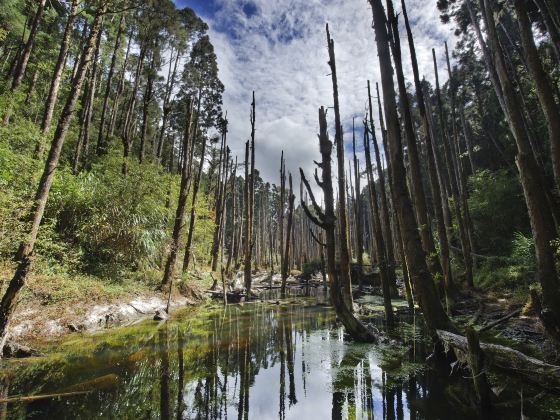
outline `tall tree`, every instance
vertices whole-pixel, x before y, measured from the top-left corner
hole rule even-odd
[[[188,197],[189,171],[186,165],[183,165],[181,172],[181,178],[178,201],[176,210],[175,219],[170,248],[165,267],[164,275],[162,281],[162,285],[168,284],[172,279],[174,274],[177,257],[180,245],[180,239],[184,224],[184,216]],[[191,129],[193,108],[191,98],[187,99],[185,126],[183,140],[183,160],[186,160],[192,135]]]
[[[65,106],[60,116],[42,176],[39,182],[30,218],[31,227],[21,243],[16,257],[18,264],[16,271],[5,292],[0,303],[0,355],[5,344],[11,319],[15,310],[19,293],[25,285],[31,267],[33,251],[56,169],[60,158],[61,150],[67,135],[86,74],[91,62],[97,39],[99,35],[104,17],[107,10],[108,2],[104,0],[100,4],[95,16],[86,46],[81,56],[76,75],[72,81],[72,88],[67,98]]]
[[[327,260],[327,268],[329,283],[330,300],[347,331],[351,336],[359,340],[369,342],[376,342],[376,337],[350,310],[343,298],[339,281],[340,273],[336,268],[336,244],[335,240],[336,220],[334,205],[334,194],[332,180],[331,158],[333,143],[329,140],[325,107],[320,107],[319,112],[319,142],[322,159],[320,163],[316,163],[322,171],[321,180],[315,171],[315,179],[323,192],[325,205],[324,210],[319,206],[302,169],[300,167],[300,175],[308,193],[313,207],[313,213],[302,200],[302,207],[310,220],[325,231]]]
[[[351,312],[353,311],[353,303],[351,286],[350,263],[348,236],[347,209],[345,183],[345,167],[344,150],[343,129],[340,115],[338,85],[335,59],[334,42],[330,36],[328,25],[326,27],[329,58],[329,67],[330,65],[333,90],[335,121],[335,145],[337,154],[338,174],[338,211],[339,217],[338,221],[339,233],[338,237],[339,241],[340,268],[341,278],[340,285],[342,294],[345,302]]]
[[[376,42],[380,65],[387,130],[392,176],[392,187],[394,191],[395,205],[400,225],[409,273],[430,333],[434,334],[436,329],[456,330],[441,305],[432,277],[427,266],[425,253],[422,246],[414,216],[411,199],[408,194],[406,183],[406,172],[403,161],[403,149],[395,95],[389,46],[389,37],[386,24],[387,20],[383,6],[379,1],[369,0],[372,10]]]
[[[500,86],[504,96],[504,107],[510,129],[515,139],[517,147],[517,155],[516,160],[532,227],[537,259],[537,274],[542,287],[542,309],[540,313],[540,317],[546,330],[556,342],[560,342],[560,283],[556,269],[552,244],[554,240],[558,237],[553,217],[547,202],[545,187],[523,123],[523,113],[520,101],[514,88],[505,63],[502,46],[499,41],[494,19],[494,12],[493,3],[489,0],[481,0],[481,9],[487,23],[487,30],[488,40],[492,53],[492,60],[496,70]]]

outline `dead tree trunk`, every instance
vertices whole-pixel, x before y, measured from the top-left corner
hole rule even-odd
[[[335,117],[335,145],[337,154],[338,174],[338,190],[339,198],[338,202],[339,218],[339,235],[340,275],[341,273],[340,285],[343,298],[350,311],[353,312],[353,303],[351,286],[350,267],[350,259],[348,241],[347,210],[346,201],[344,159],[344,150],[343,129],[340,116],[338,88],[334,44],[334,40],[331,39],[328,26],[326,26],[329,57],[329,64],[331,71],[331,76],[333,88],[334,109]]]
[[[287,228],[286,237],[286,242],[285,246],[283,262],[282,271],[282,285],[281,292],[283,298],[286,292],[286,280],[288,276],[289,272],[290,248],[290,244],[292,232],[293,219],[293,215],[295,195],[293,194],[292,177],[290,172],[289,177],[289,183],[288,206]]]
[[[427,115],[423,91],[420,80],[414,41],[408,18],[405,1],[401,0],[402,11],[406,28],[410,53],[415,85],[416,97],[425,137],[427,152],[427,163],[429,179],[433,197],[433,208],[437,223],[437,228],[440,245],[440,255],[446,293],[448,297],[454,294],[455,290],[451,268],[450,257],[449,239],[442,208],[443,204],[447,199],[440,184],[437,172],[437,167],[434,156],[434,149],[432,132]]]
[[[244,269],[244,282],[247,296],[250,296],[252,279],[252,253],[254,244],[253,225],[254,203],[255,169],[255,164],[254,160],[255,156],[255,95],[253,91],[253,97],[251,107],[250,121],[251,125],[251,140],[246,143],[246,177],[245,200],[245,214],[246,224],[245,228]],[[249,156],[249,147],[250,149],[250,159]]]
[[[330,298],[337,314],[349,334],[357,340],[368,342],[376,342],[376,337],[363,323],[359,321],[345,303],[341,291],[338,274],[336,270],[336,255],[335,228],[336,220],[334,206],[334,195],[332,181],[331,158],[333,143],[329,140],[325,110],[322,106],[319,110],[319,125],[320,129],[319,136],[320,150],[322,158],[321,163],[316,163],[322,171],[321,181],[315,171],[315,179],[324,194],[325,206],[324,212],[318,204],[311,188],[301,167],[300,172],[302,180],[310,197],[315,214],[302,202],[303,209],[309,219],[320,228],[324,229],[326,237],[327,261],[327,267],[330,290]]]
[[[383,294],[385,314],[387,325],[392,326],[394,322],[393,309],[392,310],[390,283],[388,278],[387,259],[385,249],[386,245],[383,237],[381,224],[380,211],[377,199],[377,195],[372,167],[367,122],[364,120],[364,136],[363,141],[366,163],[366,168],[368,179],[369,192],[372,211],[373,231],[379,269]]]
[[[361,204],[360,195],[361,197],[360,178],[361,178],[359,164],[356,153],[356,147],[355,130],[353,130],[353,155],[355,186],[355,200],[354,205],[355,223],[356,243],[357,247],[356,252],[357,256],[358,276],[358,282],[360,290],[362,289],[363,285],[363,235],[361,219],[362,218],[361,211]]]
[[[393,225],[391,229],[393,237],[397,239],[394,243],[396,244],[396,250],[400,257],[402,262],[404,282],[405,284],[408,302],[413,306],[412,288],[413,284],[408,273],[402,235],[398,218],[394,210],[391,219]],[[385,184],[389,190],[387,198],[391,197],[391,201],[393,204],[396,200],[394,195],[394,191],[392,187],[392,178],[391,163],[387,153],[389,149],[387,139],[387,132],[384,121],[378,83],[376,83],[376,89],[379,115],[380,129],[382,136],[382,141],[386,156],[387,170],[387,183]],[[374,150],[376,150],[376,160],[379,159],[378,171],[384,172],[381,163],[381,159],[379,151],[379,147],[375,148],[376,138],[374,145]],[[396,274],[395,281],[391,283],[391,288],[392,296],[398,297],[398,292],[396,282]],[[396,266],[396,262],[394,259],[392,269],[394,270]],[[394,203],[392,207],[394,208]]]
[[[280,176],[280,201],[278,210],[279,212],[279,243],[280,265],[280,269],[281,273],[283,272],[284,262],[284,214],[286,181],[284,156],[282,151],[281,155]],[[285,288],[285,281],[282,277],[282,288],[286,289]]]
[[[518,153],[516,159],[532,228],[537,259],[537,273],[543,290],[543,304],[540,317],[547,331],[556,342],[560,344],[560,285],[554,261],[554,252],[551,244],[558,237],[553,217],[547,203],[545,187],[541,181],[540,172],[530,145],[523,123],[523,115],[521,107],[505,65],[502,48],[499,42],[494,22],[493,9],[489,0],[481,0],[486,18],[488,37],[491,46],[493,62],[496,68],[500,85],[504,94],[505,110],[511,131],[516,141]]]
[[[427,259],[428,267],[431,273],[434,278],[441,278],[443,271],[439,259],[432,233],[431,224],[428,213],[417,146],[417,143],[403,70],[402,65],[399,30],[397,19],[393,10],[392,0],[387,0],[388,16],[391,29],[390,38],[390,42],[397,78],[400,102],[402,111],[404,130],[406,140],[411,177],[411,194],[413,201],[413,206],[416,211],[417,219],[420,231],[420,236]]]
[[[226,183],[219,179],[219,183],[216,196],[216,203],[214,229],[210,263],[212,271],[217,271],[217,263],[219,250],[222,215],[222,210],[223,208],[222,203],[225,199],[224,195],[226,187]],[[224,158],[227,138],[227,121],[224,121],[224,124],[222,128],[222,137],[220,151],[220,166],[224,166],[223,171],[220,168],[220,174],[223,173],[227,178],[225,166],[227,159],[223,161]]]
[[[535,83],[536,91],[547,122],[551,154],[552,166],[556,183],[556,188],[560,189],[560,109],[554,97],[554,91],[547,74],[543,67],[534,41],[532,27],[531,23],[528,18],[525,0],[514,0],[514,4],[518,21],[522,43],[528,69]]]
[[[182,269],[183,273],[187,272],[192,254],[192,241],[195,229],[196,215],[196,208],[201,177],[203,170],[207,143],[205,135],[199,130],[194,132],[194,136],[200,135],[202,143],[200,162],[196,176],[194,179],[189,226]],[[199,115],[197,115],[197,119],[200,119]]]
[[[431,275],[427,267],[425,253],[422,247],[406,183],[406,173],[403,161],[403,151],[393,80],[392,76],[393,72],[391,62],[385,12],[382,3],[374,0],[369,0],[372,8],[377,49],[379,57],[386,119],[387,119],[387,136],[391,164],[392,180],[392,186],[395,200],[394,205],[396,209],[403,239],[407,265],[426,323],[431,334],[435,334],[436,328],[456,330],[442,307]]]
[[[17,303],[19,292],[24,286],[31,267],[32,254],[56,169],[58,165],[62,147],[68,131],[87,70],[90,65],[97,38],[99,34],[104,16],[107,9],[107,2],[103,1],[97,10],[87,44],[82,54],[76,76],[73,80],[71,89],[57,126],[42,176],[39,183],[30,217],[31,225],[26,238],[22,241],[16,256],[18,263],[16,271],[0,303],[0,356],[6,341],[9,325]]]
[[[470,243],[468,239],[468,235],[465,227],[464,216],[461,206],[461,200],[459,188],[451,150],[449,143],[449,138],[446,125],[446,119],[444,113],[443,103],[441,97],[438,72],[436,58],[434,49],[432,49],[432,53],[434,65],[434,70],[436,82],[436,93],[440,126],[441,142],[443,146],[443,160],[449,185],[450,198],[453,203],[459,229],[459,235],[465,268],[465,276],[469,287],[473,287],[472,259]]]

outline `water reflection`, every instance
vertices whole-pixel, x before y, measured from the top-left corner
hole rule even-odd
[[[426,360],[423,346],[414,343],[415,335],[411,334],[410,350],[402,352],[389,346],[382,351],[374,346],[347,342],[330,309],[309,300],[299,303],[231,305],[224,309],[216,306],[196,316],[187,316],[159,325],[153,323],[129,329],[124,333],[88,337],[75,344],[60,358],[39,360],[19,366],[1,382],[0,393],[9,387],[9,395],[43,394],[83,389],[93,392],[64,398],[12,403],[0,410],[8,418],[71,418],[252,419],[290,419],[341,418],[374,419],[467,418],[474,415],[448,397],[448,379],[402,368],[402,361],[392,353],[404,354],[405,362]]]

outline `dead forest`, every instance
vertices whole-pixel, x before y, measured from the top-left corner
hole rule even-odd
[[[371,19],[370,31],[379,80],[370,79],[360,92],[344,92],[338,82],[336,31],[330,24],[315,29],[324,35],[324,66],[315,72],[329,78],[331,93],[316,105],[315,171],[295,167],[283,154],[275,156],[277,179],[263,179],[256,151],[269,140],[259,135],[260,102],[268,92],[251,91],[244,139],[232,138],[218,64],[209,26],[191,7],[181,8],[169,0],[67,0],[0,0],[0,257],[1,263],[0,352],[14,345],[13,328],[44,276],[59,276],[65,296],[68,285],[79,289],[84,278],[107,283],[114,276],[133,278],[130,288],[154,291],[167,298],[166,319],[172,295],[206,296],[217,304],[232,305],[263,301],[265,291],[278,291],[277,305],[298,291],[305,297],[323,291],[350,341],[380,344],[402,341],[397,332],[410,314],[420,318],[431,350],[427,363],[443,375],[467,376],[477,413],[488,413],[500,405],[488,371],[497,370],[554,395],[560,390],[560,47],[560,3],[553,0],[437,0],[440,24],[454,27],[453,50],[446,41],[430,46],[431,57],[418,56],[414,1],[363,0],[361,6]],[[366,107],[350,121],[344,120],[341,97],[359,93]],[[380,296],[375,324],[360,297]],[[433,63],[430,74],[422,74],[425,59]]]

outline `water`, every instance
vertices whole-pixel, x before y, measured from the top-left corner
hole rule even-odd
[[[11,362],[3,372],[1,393],[4,397],[68,393],[73,395],[0,405],[0,418],[92,419],[97,418],[150,419],[166,418],[207,419],[221,418],[240,419],[325,419],[329,418],[384,419],[422,419],[477,418],[477,413],[469,408],[472,397],[468,380],[454,379],[423,367],[428,350],[417,327],[403,323],[398,332],[406,344],[389,343],[375,346],[350,342],[337,322],[331,308],[321,305],[321,296],[313,298],[290,298],[280,304],[262,303],[229,306],[225,309],[217,305],[177,312],[168,323],[146,322],[135,326],[93,335],[76,336],[56,346],[49,357]],[[514,401],[511,405],[499,409],[504,418],[519,418],[520,406]],[[554,418],[544,416],[526,403],[532,418]]]

